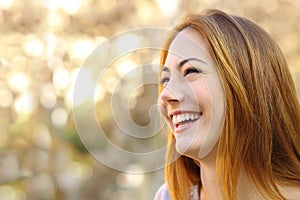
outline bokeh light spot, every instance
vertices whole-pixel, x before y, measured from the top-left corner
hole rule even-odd
[[[51,120],[53,124],[59,127],[65,126],[67,122],[68,118],[68,114],[66,110],[62,108],[57,108],[53,110],[51,114]]]
[[[41,56],[44,51],[44,47],[45,49],[43,42],[39,39],[35,37],[30,35],[25,41],[23,48],[25,52],[28,56],[31,56],[36,57]]]
[[[40,99],[41,104],[46,108],[52,108],[56,105],[57,99],[56,92],[55,94],[55,89],[52,84],[48,84],[44,86],[41,92]]]
[[[22,94],[17,97],[14,103],[14,109],[18,115],[19,118],[25,120],[30,114],[34,112],[37,106],[37,103],[35,98],[31,92],[27,92]]]
[[[27,88],[29,84],[29,81],[28,76],[21,72],[19,72],[11,75],[8,80],[9,85],[12,91],[17,92],[24,92]]]

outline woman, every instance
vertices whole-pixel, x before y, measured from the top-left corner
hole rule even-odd
[[[161,112],[169,127],[167,162],[165,173],[166,183],[158,190],[155,199],[170,199],[174,200],[191,199],[213,200],[218,199],[232,200],[243,199],[300,199],[300,110],[294,85],[285,59],[279,47],[269,35],[251,21],[216,10],[208,10],[202,15],[193,15],[186,18],[180,25],[176,26],[162,53],[161,62],[162,66],[159,102]]]

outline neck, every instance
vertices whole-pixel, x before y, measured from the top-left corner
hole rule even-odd
[[[218,200],[220,199],[218,193],[217,183],[216,178],[215,167],[205,166],[204,166],[201,164],[199,164],[203,166],[200,167],[201,173],[201,178],[202,186],[200,194],[201,200]]]
[[[213,148],[211,152],[206,156],[202,159],[197,160],[200,164],[200,172],[202,187],[200,193],[200,200],[220,200],[217,186],[216,169],[216,164],[217,148]]]
[[[221,200],[221,197],[219,195],[217,183],[216,170],[216,166],[217,148],[214,148],[205,158],[196,160],[199,162],[202,187],[200,193],[200,200]],[[240,174],[239,178],[239,182],[237,188],[237,193],[238,199],[247,199],[252,200],[263,199],[259,194],[259,193],[248,178],[243,171]]]

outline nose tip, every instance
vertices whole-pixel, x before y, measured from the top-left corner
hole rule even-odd
[[[182,93],[178,91],[173,90],[167,87],[163,89],[160,95],[160,97],[161,101],[165,104],[174,104],[179,102],[182,101],[183,97]]]

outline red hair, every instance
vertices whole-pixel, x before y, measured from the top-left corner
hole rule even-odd
[[[161,56],[162,67],[168,53],[168,47],[178,32],[188,27],[193,28],[205,39],[210,55],[215,62],[225,93],[227,106],[224,127],[218,143],[217,170],[218,183],[220,196],[224,199],[237,200],[237,186],[239,173],[243,169],[265,199],[285,199],[278,189],[278,185],[291,186],[300,186],[300,109],[294,84],[285,59],[280,49],[274,40],[263,30],[252,22],[244,18],[229,15],[221,11],[215,10],[209,10],[202,15],[190,15],[180,24],[174,28],[175,33],[171,35]],[[173,135],[170,131],[168,139],[170,145],[167,155],[167,164],[165,174],[169,192],[172,200],[189,199],[191,185],[198,185],[201,189],[200,169],[194,160],[182,155],[176,161],[172,162],[177,155],[175,148]]]

